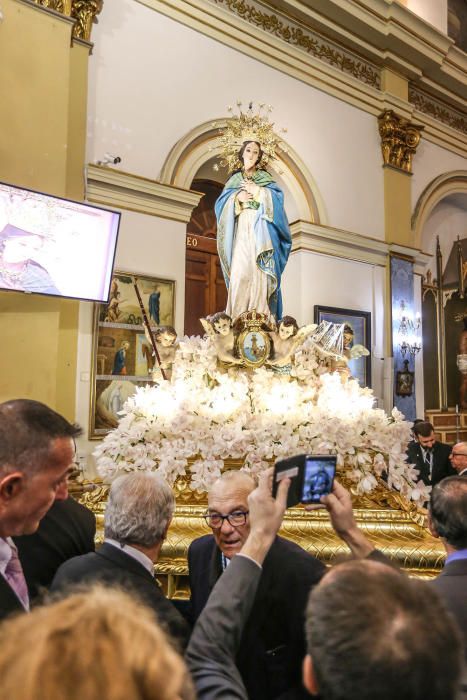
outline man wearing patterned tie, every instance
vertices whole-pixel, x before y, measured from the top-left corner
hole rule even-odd
[[[78,426],[70,424],[66,419],[40,402],[26,399],[20,399],[0,403],[0,620],[11,612],[29,609],[27,586],[15,546],[11,538],[18,535],[31,534],[37,530],[40,521],[55,501],[67,498],[67,479],[72,470],[75,451],[74,438],[82,432]]]
[[[427,485],[433,486],[447,476],[451,476],[456,474],[450,462],[449,457],[451,453],[451,446],[436,440],[433,425],[425,421],[419,421],[414,424],[413,430],[414,440],[409,443],[407,450],[407,462],[415,465],[419,472],[419,478]]]

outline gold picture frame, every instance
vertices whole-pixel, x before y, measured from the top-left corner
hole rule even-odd
[[[109,303],[105,304],[96,303],[94,307],[89,434],[89,440],[101,439],[118,424],[118,414],[127,398],[133,394],[138,386],[143,386],[151,382],[151,371],[154,361],[151,348],[145,337],[142,313],[133,283],[135,278],[150,325],[155,329],[162,326],[174,326],[175,318],[175,281],[122,271],[113,271]]]

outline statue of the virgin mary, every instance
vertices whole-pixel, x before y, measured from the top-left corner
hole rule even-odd
[[[281,278],[291,249],[291,236],[284,208],[284,194],[266,168],[268,161],[275,157],[275,148],[279,142],[267,117],[261,115],[261,110],[254,116],[251,102],[248,111],[229,122],[222,138],[224,149],[224,161],[233,171],[215,205],[217,224],[217,245],[224,277],[228,291],[226,313],[234,319],[244,312],[254,309],[258,312],[275,316],[279,321],[282,317]]]

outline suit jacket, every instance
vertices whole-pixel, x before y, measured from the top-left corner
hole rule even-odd
[[[456,620],[464,637],[464,651],[467,662],[467,559],[459,559],[447,563],[441,573],[436,578],[429,581],[430,585],[435,588]]]
[[[29,591],[29,595],[31,600],[37,596],[41,588],[49,588],[57,570],[62,563],[73,557],[94,551],[95,547],[94,540],[96,529],[96,520],[94,514],[71,497],[65,500],[54,502],[51,508],[41,521],[38,530],[33,534],[13,538],[17,548]]]
[[[0,573],[0,621],[12,613],[16,613],[25,610],[23,606],[11,587],[9,585],[2,575]]]
[[[99,582],[105,585],[116,586],[135,596],[153,610],[157,617],[158,621],[183,649],[187,645],[189,634],[189,628],[186,622],[170,601],[166,599],[151,573],[139,562],[117,547],[105,542],[98,550],[69,560],[60,566],[53,580],[51,591],[62,590],[73,584],[90,584]]]
[[[277,536],[264,562],[261,578],[251,613],[246,623],[236,661],[251,700],[268,700],[274,698],[292,698],[307,697],[301,682],[301,665],[306,649],[304,633],[305,610],[310,590],[321,578],[325,571],[324,565],[297,545]],[[217,579],[222,573],[221,554],[211,534],[195,540],[190,546],[188,553],[192,611],[195,620],[204,607]]]
[[[235,655],[239,648],[243,629],[251,612],[262,573],[261,567],[246,557],[235,556],[223,575],[217,582],[195,626],[186,654],[186,661],[196,688],[198,700],[248,700],[247,692],[235,662]]]
[[[433,449],[432,479],[429,478],[429,469],[424,460],[420,444],[416,441],[411,441],[408,446],[407,451],[407,462],[415,465],[419,472],[419,477],[425,484],[433,486],[446,477],[456,475],[456,472],[451,465],[449,458],[452,449],[450,445],[439,442],[434,442]]]

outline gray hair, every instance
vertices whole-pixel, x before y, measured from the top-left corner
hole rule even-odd
[[[227,484],[238,488],[242,488],[249,493],[255,489],[257,484],[253,476],[247,472],[233,469],[229,469],[221,473],[220,477],[210,486],[209,493],[221,485]]]
[[[163,539],[168,526],[174,512],[175,502],[173,491],[167,482],[157,474],[139,472],[118,477],[111,486],[105,513],[104,526],[105,537],[114,539],[121,543],[136,544],[145,547],[152,547]]]

